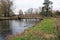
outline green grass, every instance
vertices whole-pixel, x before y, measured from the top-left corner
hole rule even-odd
[[[41,23],[38,24],[40,25],[37,25],[29,30],[32,30],[30,31],[39,30],[45,33],[54,34],[56,33],[56,28],[55,30],[56,24],[55,26],[56,19],[54,18],[48,18],[44,19]]]
[[[26,32],[22,35],[24,36],[19,37],[15,37],[10,39],[11,40],[57,40],[56,37],[52,38],[53,37],[48,38],[48,39],[39,35],[37,34],[39,33],[36,34],[33,32],[37,30],[43,32],[41,33],[50,34],[56,35],[56,31],[55,26],[56,28],[55,23],[56,19],[54,18],[45,18],[45,19],[40,22],[40,23],[33,27],[29,29],[30,30]]]

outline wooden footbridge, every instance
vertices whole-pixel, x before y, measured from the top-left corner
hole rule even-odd
[[[18,18],[25,19],[41,19],[42,17],[38,14],[26,14],[24,15],[19,15]]]

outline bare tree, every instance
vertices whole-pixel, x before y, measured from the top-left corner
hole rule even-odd
[[[27,10],[28,14],[32,14],[33,12],[33,8],[30,8]]]
[[[19,10],[19,15],[23,15],[23,11],[21,10]]]

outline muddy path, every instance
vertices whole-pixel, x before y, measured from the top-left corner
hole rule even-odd
[[[57,29],[57,32],[58,40],[60,40],[60,17],[56,17],[57,22],[56,20]]]

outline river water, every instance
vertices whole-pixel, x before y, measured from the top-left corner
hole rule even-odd
[[[41,21],[38,19],[23,19],[19,20],[1,20],[0,23],[0,40],[4,40],[4,38],[8,35],[15,35],[15,34],[24,32],[24,30],[28,28],[33,26],[36,22]]]

